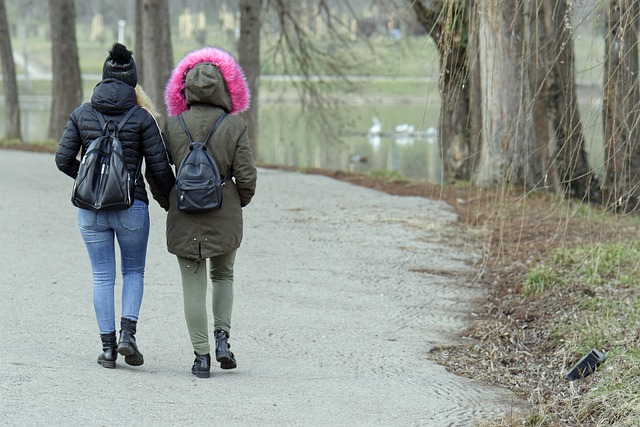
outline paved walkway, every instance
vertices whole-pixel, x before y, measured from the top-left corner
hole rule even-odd
[[[455,217],[446,204],[419,198],[392,196],[319,176],[260,169],[257,196],[245,212],[245,239],[237,257],[236,292],[231,343],[240,365],[234,371],[213,370],[211,379],[197,379],[189,373],[193,357],[184,320],[177,262],[166,250],[164,240],[164,212],[152,201],[151,210],[152,227],[148,257],[145,294],[138,329],[138,342],[146,363],[136,369],[119,361],[116,370],[103,369],[95,362],[101,348],[92,306],[91,274],[87,255],[76,227],[76,211],[69,201],[72,180],[57,171],[52,155],[0,150],[0,179],[3,197],[0,203],[0,306],[0,425],[105,426],[128,425],[151,426],[229,425],[272,426],[471,426],[481,418],[511,412],[518,400],[510,393],[453,375],[427,358],[430,347],[450,343],[464,327],[467,314],[481,293],[470,285],[457,283],[444,272],[466,270],[472,255],[450,244]]]

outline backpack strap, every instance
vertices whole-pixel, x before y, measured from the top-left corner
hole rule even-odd
[[[116,127],[114,136],[117,137],[124,125],[129,119],[140,107],[136,105],[130,109]],[[107,123],[113,120],[106,121],[104,115],[98,111],[94,108],[102,129],[104,135],[106,129]]]
[[[116,136],[117,136],[125,124],[129,119],[140,107],[137,105],[131,108],[119,123],[116,129]],[[140,159],[137,166],[136,171],[134,178],[134,186],[137,186],[138,181],[141,174],[142,165],[144,156],[144,154],[140,152]]]
[[[209,132],[206,138],[202,142],[204,145],[209,140],[227,114],[228,113],[224,112],[217,120]],[[178,114],[178,119],[184,131],[187,135],[191,144],[195,143],[189,131],[183,118],[182,114]]]
[[[230,179],[231,179],[232,173],[231,168],[224,177],[222,183],[224,186],[224,183]]]
[[[192,143],[194,142],[192,137],[190,133],[182,116],[182,114],[178,114],[178,119],[181,126],[188,137],[189,138],[189,142]]]
[[[228,113],[224,112],[222,114],[217,120],[209,132],[206,138],[203,142],[205,142],[205,143],[210,139],[213,134],[217,129],[220,124],[226,116],[227,114]]]
[[[104,115],[100,112],[94,108],[94,110],[98,118],[101,128],[104,132],[104,127],[106,123],[105,120]]]
[[[119,123],[116,130],[116,136],[119,133],[125,124],[129,119],[140,107],[136,105],[135,106],[131,108]]]

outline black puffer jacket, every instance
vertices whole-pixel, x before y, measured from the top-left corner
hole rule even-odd
[[[115,79],[105,79],[94,88],[91,103],[82,104],[71,113],[57,149],[55,160],[58,168],[63,172],[73,178],[77,177],[80,161],[77,156],[79,152],[83,155],[91,142],[101,135],[101,125],[94,109],[104,114],[106,119],[111,119],[118,123],[131,108],[137,104],[135,88]],[[147,172],[151,174],[160,191],[167,197],[175,183],[175,177],[168,160],[166,150],[156,121],[146,109],[139,108],[128,120],[119,135],[130,174],[135,174],[142,155],[145,161]],[[134,198],[149,203],[142,172],[135,190]],[[166,210],[169,206],[161,203]]]

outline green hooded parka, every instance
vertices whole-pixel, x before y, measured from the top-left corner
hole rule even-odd
[[[257,173],[252,156],[246,122],[236,114],[229,114],[224,118],[214,135],[207,143],[207,150],[215,160],[222,176],[231,170],[233,178],[227,181],[224,187],[222,208],[200,213],[186,213],[176,208],[176,189],[171,190],[166,227],[167,246],[169,252],[182,257],[200,260],[224,254],[236,249],[240,246],[243,236],[243,223],[242,208],[248,205],[255,193],[257,177]],[[184,81],[184,95],[189,109],[182,113],[185,122],[194,140],[203,140],[215,122],[223,113],[232,111],[232,100],[223,75],[218,67],[209,62],[201,62],[189,70]],[[174,165],[179,165],[189,150],[189,139],[180,125],[177,116],[167,117],[163,133],[167,150]]]

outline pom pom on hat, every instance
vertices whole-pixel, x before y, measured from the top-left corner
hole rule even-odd
[[[105,61],[103,67],[102,79],[112,78],[117,79],[126,83],[133,87],[137,86],[137,71],[135,62],[133,58],[132,52],[128,50],[125,46],[119,43],[115,43],[109,52],[109,55]]]

